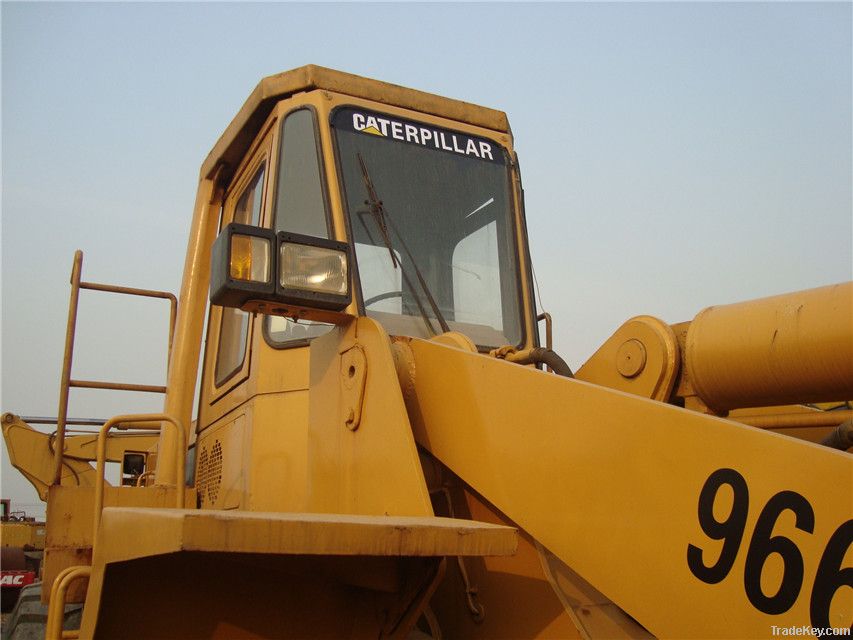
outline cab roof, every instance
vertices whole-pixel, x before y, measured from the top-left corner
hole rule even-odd
[[[202,165],[201,178],[211,178],[220,165],[225,165],[226,171],[233,171],[241,160],[276,103],[280,100],[300,92],[319,89],[347,95],[450,119],[508,134],[510,130],[507,118],[504,112],[444,97],[314,65],[308,65],[264,78],[260,81],[214,146]]]

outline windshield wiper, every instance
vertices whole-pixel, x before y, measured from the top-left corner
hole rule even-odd
[[[369,212],[379,229],[384,244],[389,251],[394,268],[400,267],[401,274],[409,289],[413,293],[416,304],[431,334],[437,334],[427,313],[416,291],[402,266],[397,259],[388,229],[390,228],[399,240],[401,245],[412,265],[421,288],[443,332],[449,332],[450,328],[442,314],[413,256],[396,226],[386,214],[383,203],[378,197],[368,170],[361,153],[356,153],[369,200],[364,203],[370,207]]]

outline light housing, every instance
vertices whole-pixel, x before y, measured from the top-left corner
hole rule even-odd
[[[210,299],[213,304],[269,314],[327,322],[340,321],[344,309],[350,304],[349,267],[351,263],[348,244],[327,239],[284,232],[276,234],[271,230],[232,222],[223,229],[212,248],[211,280]]]
[[[294,304],[332,310],[338,310],[348,305],[350,300],[348,269],[348,244],[299,234],[280,232],[277,238],[278,242],[277,293],[281,300],[288,300]]]
[[[241,308],[249,299],[266,299],[275,294],[275,284],[273,277],[275,236],[272,231],[249,225],[231,223],[225,227],[213,245],[211,260],[211,280],[210,297],[213,304],[229,307]]]

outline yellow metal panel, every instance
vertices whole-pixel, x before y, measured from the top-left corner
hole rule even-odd
[[[308,392],[304,391],[270,394],[258,396],[250,403],[253,415],[251,430],[251,449],[249,509],[253,511],[269,511],[292,512],[305,510],[306,495],[308,433]],[[307,353],[307,348],[287,350],[291,352],[302,351]],[[307,383],[307,357],[305,357],[306,379]]]
[[[307,347],[299,347],[283,349],[276,349],[266,344],[262,336],[263,317],[259,315],[255,320],[256,324],[254,331],[257,341],[253,348],[256,366],[256,371],[251,372],[257,379],[257,393],[262,394],[277,393],[293,391],[304,391],[308,389],[309,381],[309,351]]]
[[[308,510],[317,512],[401,515],[432,515],[432,509],[405,406],[398,382],[388,335],[376,321],[363,316],[313,341],[311,347],[311,387],[309,393]]]
[[[152,435],[135,433],[124,433],[120,434],[112,433],[106,441],[106,455],[105,460],[109,462],[122,462],[125,451],[144,453],[155,447],[159,441],[159,433]],[[90,435],[83,435],[65,436],[65,450],[64,459],[74,458],[93,461],[97,459],[97,432]]]
[[[51,486],[47,501],[47,521],[43,570],[43,599],[56,576],[67,567],[90,562],[94,536],[92,530],[93,526],[95,487],[75,487]],[[175,505],[175,489],[160,486],[144,487],[116,487],[106,486],[104,496],[104,506],[128,505],[135,507],[156,507]],[[70,589],[69,602],[81,602],[83,594],[76,585]],[[195,490],[186,489],[186,504],[193,504],[195,500]]]
[[[4,439],[11,464],[23,474],[32,484],[42,500],[47,500],[48,490],[54,478],[54,456],[51,446],[49,434],[35,430],[14,414],[4,413],[2,417],[2,426]],[[69,459],[62,465],[61,485],[94,486],[96,476],[94,468],[86,462]]]
[[[495,638],[530,639],[535,638],[568,640],[581,637],[569,613],[563,606],[546,578],[534,541],[524,531],[520,531],[518,549],[512,556],[498,556],[483,558],[448,559],[447,575],[429,604],[438,619],[444,637],[472,640],[491,640]],[[447,500],[452,500],[454,516],[510,526],[514,524],[470,490],[457,490],[458,479],[443,479],[452,488],[446,494],[443,490],[437,497],[436,510],[444,514],[448,508]],[[472,606],[480,611],[481,615],[473,615]],[[461,573],[460,564],[464,569],[467,582]]]
[[[231,413],[218,424],[202,432],[198,439],[196,455],[197,470],[195,481],[202,507],[217,509],[245,508],[248,501],[248,476],[251,471],[244,451],[245,443],[249,438],[246,426],[252,424],[252,415],[246,415],[248,408],[242,410]]]
[[[509,133],[509,126],[506,116],[503,112],[406,88],[313,65],[307,65],[299,68],[262,79],[217,142],[202,165],[201,178],[208,177],[222,163],[236,165],[240,160],[272,108],[275,101],[297,93],[319,89],[377,101],[491,129]]]
[[[390,516],[365,516],[330,514],[289,514],[234,511],[160,509],[143,509],[116,507],[105,509],[96,549],[96,561],[115,562],[141,557],[182,551],[351,556],[437,556],[452,555],[475,556],[512,554],[516,548],[516,533],[513,528],[492,524],[446,518]]]
[[[830,585],[832,562],[841,563],[831,545],[822,575],[815,576],[832,535],[850,520],[853,509],[853,459],[850,455],[712,417],[420,340],[411,340],[416,370],[414,396],[407,400],[418,442],[598,589],[656,635],[663,637],[767,637],[773,626],[808,625],[810,600],[816,580],[820,591]],[[775,595],[784,563],[767,549],[768,532],[755,532],[760,513],[764,512],[762,526],[773,523],[772,535],[789,537],[803,559],[803,577],[796,576],[796,559],[790,561],[798,592],[791,608],[777,614],[763,613],[748,599],[747,586],[754,596],[757,582],[766,597]],[[704,533],[699,521],[700,512],[706,520],[728,521],[734,565],[713,585],[698,578],[688,564],[688,547],[693,544],[706,567],[716,564],[722,544]],[[828,621],[835,627],[848,626],[853,618],[853,591],[840,587],[832,600]],[[746,507],[732,508],[733,482],[721,485],[719,500],[699,504],[701,492],[721,476],[742,478]],[[792,509],[815,515],[811,528],[804,514],[797,529]],[[737,542],[738,518],[745,518],[742,539]],[[777,519],[772,510],[786,504]]]
[[[679,347],[672,329],[660,320],[649,316],[639,316],[626,322],[603,344],[575,374],[577,379],[616,389],[644,397],[665,401],[669,399],[680,363]]]

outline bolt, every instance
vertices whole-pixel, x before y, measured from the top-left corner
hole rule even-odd
[[[646,362],[646,351],[644,345],[638,339],[629,339],[622,344],[619,348],[616,355],[616,365],[617,369],[622,376],[626,378],[633,378],[640,374],[644,369]]]

